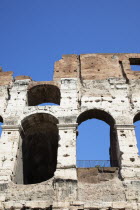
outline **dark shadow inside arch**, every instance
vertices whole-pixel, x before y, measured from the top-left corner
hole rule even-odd
[[[137,141],[138,153],[139,156],[140,154],[140,113],[136,114],[136,116],[134,118],[134,119],[135,133]]]
[[[53,85],[45,84],[40,84],[42,85],[37,85],[28,90],[27,96],[28,100],[28,106],[45,105],[60,105],[60,90],[57,86]]]
[[[22,126],[23,132],[21,133],[22,139],[22,145],[23,167],[23,176],[24,184],[33,184],[42,182],[47,180],[53,177],[56,169],[57,160],[58,138],[58,132],[57,125],[58,121],[56,118],[49,114],[37,113],[39,114],[34,114],[28,117],[22,121]]]
[[[107,159],[109,158],[109,164],[104,162],[102,163],[99,161],[100,164],[108,164],[105,166],[118,167],[118,153],[117,155],[118,147],[117,140],[116,131],[114,127],[115,122],[112,116],[108,113],[102,110],[96,109],[92,109],[94,110],[89,110],[84,112],[78,117],[77,122],[79,126],[78,131],[84,134],[83,135],[82,137],[80,133],[79,133],[78,142],[79,146],[77,145],[80,149],[80,142],[84,141],[88,144],[90,144],[88,151],[84,151],[87,153],[88,157],[90,157],[94,158],[93,163],[96,159],[97,160],[107,161],[102,158],[106,158],[104,154],[102,154],[103,152],[107,154],[107,148],[108,150],[108,155],[106,155]],[[81,152],[77,150],[77,155]],[[86,148],[86,145],[82,147]],[[88,159],[85,156],[84,159]],[[102,149],[104,148],[102,147],[108,147],[106,148]],[[102,142],[101,139],[98,138],[102,138]]]

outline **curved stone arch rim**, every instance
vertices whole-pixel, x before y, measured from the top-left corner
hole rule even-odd
[[[55,114],[49,111],[50,112],[46,111],[43,111],[43,113],[41,109],[40,112],[38,109],[37,111],[29,112],[23,116],[22,117],[20,120],[19,125],[21,125],[24,119],[25,119],[32,115],[41,114],[47,114],[52,116],[58,121],[57,125],[59,122],[59,117],[54,115]]]
[[[30,114],[26,116],[23,117],[21,121],[20,119],[19,127],[22,128],[23,128],[23,123],[31,117],[33,117],[37,115],[42,115],[40,114],[45,115],[51,116],[52,119],[53,117],[53,120],[51,121],[48,120],[48,122],[54,122],[52,123],[57,125],[59,122],[57,118],[53,115],[49,113],[44,112],[46,113],[42,112],[37,112],[33,114]]]
[[[136,111],[133,115],[132,122],[134,123],[140,120],[140,110]]]
[[[87,114],[86,113],[88,114],[88,112],[93,112],[91,111],[95,112],[93,111],[97,112],[95,111],[100,112],[104,113],[102,114],[107,114],[111,120],[113,122],[110,123],[105,120],[102,119],[97,117],[98,118],[94,117],[89,118],[90,119],[97,119],[101,120],[105,122],[111,126],[112,124],[114,126],[116,123],[115,117],[113,116],[112,115],[108,110],[101,108],[93,107],[95,108],[89,108],[91,109],[86,108],[86,109],[81,111],[78,115],[77,117],[77,121],[76,121],[78,124],[79,125],[83,122],[87,120],[89,119],[87,118],[86,120],[86,116],[85,119],[80,121],[79,117],[85,114],[83,113]]]

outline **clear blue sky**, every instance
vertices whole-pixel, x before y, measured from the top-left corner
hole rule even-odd
[[[63,54],[103,53],[140,53],[139,47],[140,43],[140,0],[58,0],[0,0],[0,66],[2,66],[4,71],[14,71],[14,75],[29,75],[35,80],[52,80],[54,62],[60,59]],[[95,158],[91,156],[86,158],[81,148],[80,150],[79,159],[92,159]],[[103,159],[108,159],[107,155],[100,158]]]

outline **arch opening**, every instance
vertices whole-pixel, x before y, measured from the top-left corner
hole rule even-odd
[[[79,116],[77,120],[78,125],[78,134],[79,132],[77,139],[77,167],[98,167],[96,166],[105,167],[118,167],[118,154],[117,156],[118,147],[116,135],[116,131],[114,127],[115,122],[111,115],[104,111],[103,110],[93,109],[94,110],[90,110],[86,111]]]
[[[137,113],[139,114],[135,114],[137,115],[135,116],[133,121],[134,121],[135,130],[135,134],[137,142],[138,154],[140,157],[140,113]],[[132,144],[131,146],[133,146]]]
[[[57,126],[58,120],[50,114],[38,113],[39,114],[34,114],[30,116],[23,120],[21,125],[23,130],[21,133],[22,141],[22,148],[23,170],[23,180],[24,184],[33,184],[42,182],[47,180],[53,177],[56,169],[57,160],[58,138],[58,130]]]
[[[2,131],[3,119],[0,115],[0,136],[1,138]]]
[[[37,85],[29,89],[27,95],[28,102],[28,106],[45,105],[60,105],[60,90],[57,86],[53,85],[45,84],[40,84],[42,85]]]

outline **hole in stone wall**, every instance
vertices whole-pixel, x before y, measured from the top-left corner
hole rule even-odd
[[[126,137],[126,134],[121,134],[122,137]]]
[[[56,169],[57,159],[58,137],[58,131],[57,126],[58,120],[54,117],[52,115],[48,114],[38,113],[40,114],[35,114],[28,117],[22,121],[22,127],[24,132],[21,133],[23,143],[22,143],[23,165],[23,174],[24,184],[33,184],[42,182],[47,180],[53,177]]]
[[[83,113],[79,116],[77,121],[79,125],[78,130],[79,136],[78,134],[77,141],[77,167],[96,167],[96,165],[100,165],[102,167],[118,166],[117,155],[117,148],[116,133],[114,129],[114,121],[112,117],[107,113],[101,110],[90,110]]]
[[[0,136],[1,138],[2,131],[3,119],[0,115]]]
[[[135,133],[137,141],[138,153],[140,156],[140,120],[134,123],[135,127]]]
[[[138,153],[139,156],[140,154],[140,113],[138,113],[134,118],[134,119],[135,133],[137,141]]]
[[[130,63],[131,69],[133,71],[140,71],[140,58],[131,58],[129,59]]]
[[[135,161],[135,158],[130,158],[130,161],[133,162]]]
[[[134,71],[140,71],[140,65],[131,65],[131,70]]]
[[[38,104],[38,106],[58,106],[58,104],[52,103],[40,103],[42,104]]]
[[[58,87],[54,85],[42,84],[43,85],[39,85],[35,86],[28,90],[27,99],[28,97],[28,105],[30,106],[43,105],[41,106],[50,105],[60,105],[60,91]]]

